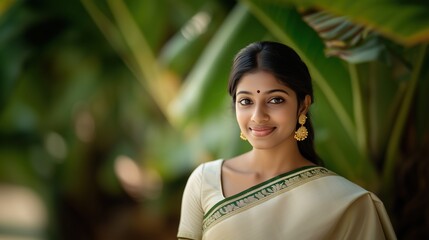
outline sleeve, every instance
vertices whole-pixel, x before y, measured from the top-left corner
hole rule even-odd
[[[374,194],[368,193],[360,197],[351,204],[340,220],[336,228],[336,239],[380,239],[395,240],[396,236],[383,204]]]
[[[201,190],[203,165],[198,166],[190,176],[185,187],[182,199],[181,213],[179,227],[177,237],[185,239],[192,239],[196,240],[202,238],[202,225],[204,212],[203,211],[201,200]]]

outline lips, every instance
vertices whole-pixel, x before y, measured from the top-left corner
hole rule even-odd
[[[249,128],[251,132],[252,135],[258,137],[264,137],[272,133],[276,128],[274,127],[262,126],[264,127],[256,126],[255,127],[251,127]]]

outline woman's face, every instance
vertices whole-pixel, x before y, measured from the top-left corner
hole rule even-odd
[[[296,95],[294,91],[288,87],[284,85],[270,73],[263,71],[257,71],[257,72],[245,74],[238,83],[236,94],[236,117],[241,130],[251,144],[256,149],[267,149],[290,144],[296,144],[296,140],[293,138],[298,116],[298,104]],[[307,110],[305,109],[303,113],[305,114]]]

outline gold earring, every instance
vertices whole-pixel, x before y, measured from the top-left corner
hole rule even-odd
[[[240,138],[245,141],[247,141],[247,139],[241,131],[240,133]]]
[[[307,117],[303,114],[302,113],[299,117],[299,121],[298,121],[301,125],[295,132],[294,138],[298,141],[302,141],[306,139],[308,135],[308,131],[306,127],[304,125],[306,121]]]

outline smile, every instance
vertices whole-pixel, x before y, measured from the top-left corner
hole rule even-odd
[[[256,137],[264,137],[272,133],[276,128],[274,127],[251,127],[250,130],[252,135]]]

